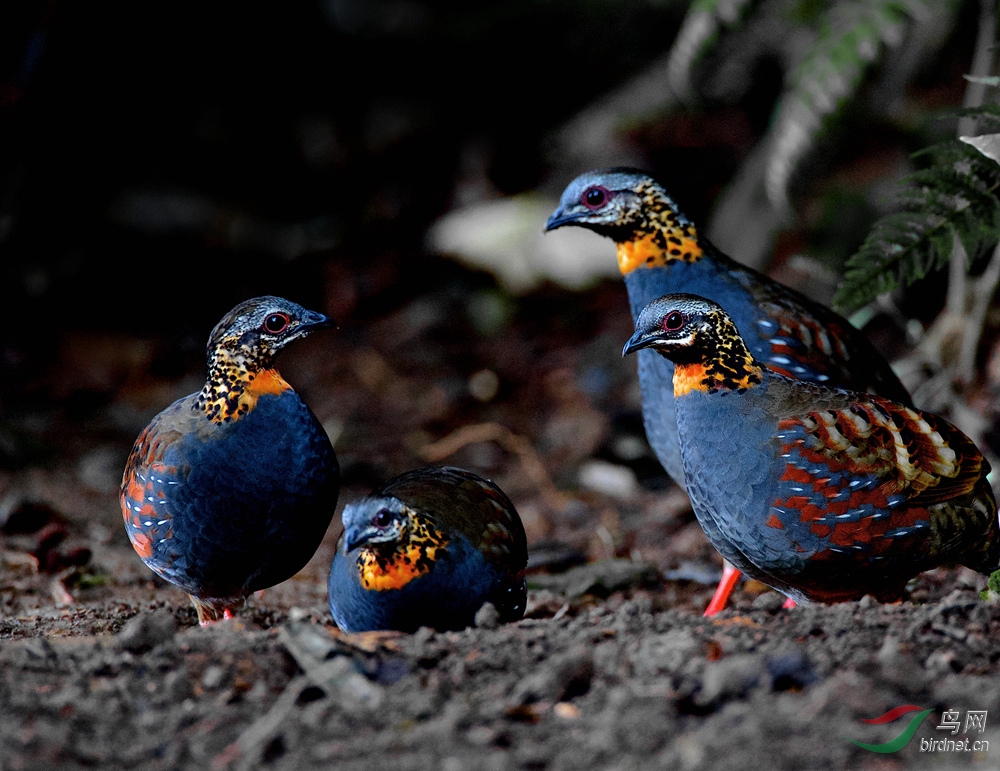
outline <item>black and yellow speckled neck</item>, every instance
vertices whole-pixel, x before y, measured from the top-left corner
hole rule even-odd
[[[276,394],[291,388],[274,369],[270,368],[271,355],[259,351],[255,357],[252,351],[234,351],[224,348],[214,350],[209,367],[209,376],[195,403],[196,409],[203,411],[213,423],[225,423],[238,419],[253,409],[258,398],[265,393]]]
[[[712,393],[725,390],[741,391],[762,382],[762,366],[758,364],[745,344],[732,320],[724,313],[716,311],[705,315],[705,323],[700,325],[695,341],[683,354],[672,356],[675,364],[673,384],[675,396],[682,396],[693,391]]]
[[[638,196],[639,205],[628,209],[616,230],[620,235],[616,239],[619,268],[624,275],[638,268],[662,267],[674,261],[695,262],[703,256],[704,251],[698,240],[698,235],[694,224],[683,215],[661,187],[650,178],[639,183],[633,192]]]

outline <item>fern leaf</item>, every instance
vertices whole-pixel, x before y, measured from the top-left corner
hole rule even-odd
[[[834,299],[836,306],[846,309],[855,309],[864,305],[876,296],[896,289],[901,283],[908,284],[921,278],[933,269],[946,263],[948,251],[944,252],[944,259],[940,259],[942,243],[951,237],[944,218],[928,214],[918,215],[911,212],[899,212],[885,217],[877,223],[858,252],[849,259],[845,271],[844,282]]]
[[[1000,238],[1000,165],[961,140],[949,140],[915,153],[913,157],[928,159],[931,165],[904,178],[898,203],[902,209],[877,221],[861,248],[846,263],[843,284],[834,299],[835,305],[846,311],[855,310],[881,294],[912,283],[946,266],[951,256],[955,235],[960,238],[967,254],[969,270],[992,252]],[[1000,112],[995,104],[990,106],[962,111],[963,116],[980,119],[981,126],[1000,120]]]
[[[992,103],[988,103],[977,107],[963,108],[956,111],[955,115],[960,118],[967,117],[975,118],[980,121],[983,128],[982,134],[991,131],[1000,131],[1000,104]]]
[[[855,94],[869,68],[878,60],[883,46],[896,47],[904,37],[904,26],[912,12],[926,11],[926,0],[840,0],[827,9],[819,18],[815,41],[804,58],[790,75],[790,87],[782,97],[771,134],[772,147],[765,174],[765,188],[770,202],[780,211],[790,211],[788,188],[794,171],[813,146],[827,119],[839,112],[841,106]]]

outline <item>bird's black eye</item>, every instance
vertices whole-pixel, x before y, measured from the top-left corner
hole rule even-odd
[[[666,315],[662,322],[662,329],[665,331],[676,331],[682,328],[685,322],[685,318],[683,313],[675,310]]]
[[[609,197],[608,191],[604,188],[599,186],[593,186],[586,190],[581,197],[581,201],[587,208],[594,209],[598,209],[606,203]]]
[[[262,330],[270,334],[279,334],[285,330],[289,323],[289,317],[282,313],[275,313],[266,317],[262,325]]]
[[[376,514],[373,521],[376,526],[380,528],[386,527],[393,521],[393,516],[391,512],[385,509],[383,509]]]

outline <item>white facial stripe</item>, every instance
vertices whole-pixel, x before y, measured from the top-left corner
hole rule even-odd
[[[688,346],[693,344],[696,336],[694,332],[693,332],[684,338],[679,338],[668,340],[659,339],[655,341],[654,346],[670,347],[679,346]]]

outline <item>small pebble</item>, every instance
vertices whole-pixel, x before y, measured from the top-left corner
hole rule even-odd
[[[633,496],[640,490],[636,475],[629,467],[617,465],[599,460],[591,460],[581,465],[578,474],[578,482],[581,487],[616,498],[628,498]]]
[[[476,627],[486,629],[496,629],[500,623],[500,616],[499,612],[492,603],[486,601],[475,614],[474,621]]]
[[[498,376],[490,370],[486,369],[477,372],[470,376],[467,387],[471,395],[477,400],[484,403],[492,400],[498,393],[500,384]]]
[[[800,690],[819,680],[819,676],[805,652],[801,647],[795,647],[765,658],[765,666],[771,678],[772,691]]]
[[[752,608],[755,610],[762,610],[773,614],[778,612],[782,607],[784,603],[784,596],[777,592],[769,591],[761,594],[752,601]]]
[[[930,654],[926,660],[924,666],[932,674],[940,677],[954,672],[953,664],[955,657],[953,651],[943,650],[937,650]]]
[[[223,668],[217,665],[211,665],[204,670],[201,682],[202,686],[207,690],[214,690],[221,685],[225,674]]]
[[[763,662],[760,657],[748,654],[738,654],[718,660],[706,667],[701,691],[695,698],[696,703],[705,705],[743,696],[759,682],[764,672]]]
[[[176,623],[172,614],[164,609],[150,613],[141,613],[131,619],[126,623],[117,637],[115,643],[119,649],[135,653],[143,653],[153,648],[158,644],[172,639],[176,632]]]

